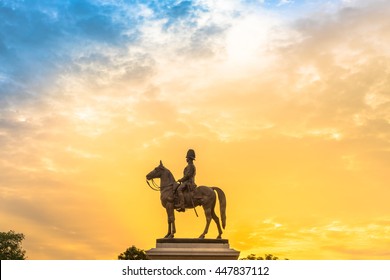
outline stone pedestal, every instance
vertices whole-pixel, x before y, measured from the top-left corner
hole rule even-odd
[[[227,239],[200,239],[178,238],[171,239],[156,239],[156,247],[146,251],[148,257],[153,260],[237,260],[240,252],[230,248],[229,243]]]

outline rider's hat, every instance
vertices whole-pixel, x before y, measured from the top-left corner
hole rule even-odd
[[[195,151],[193,149],[189,149],[187,152],[186,158],[191,158],[189,159],[195,160]]]

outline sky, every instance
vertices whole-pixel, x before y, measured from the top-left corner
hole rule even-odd
[[[270,254],[291,259],[390,259],[390,48],[390,2],[382,0],[277,1],[257,0],[216,1],[68,0],[63,1],[35,0],[0,0],[0,231],[14,230],[25,234],[23,246],[29,259],[114,259],[132,245],[147,250],[155,246],[156,239],[166,235],[166,215],[158,194],[147,187],[144,176],[162,161],[178,180],[182,175],[187,151],[190,147],[196,151],[197,185],[219,186],[227,195],[227,226],[223,235],[234,249],[241,251],[241,256]],[[202,210],[198,207],[199,218],[190,210],[176,214],[177,237],[187,238],[198,237],[203,230],[205,222]],[[216,225],[211,224],[208,239],[217,237]]]

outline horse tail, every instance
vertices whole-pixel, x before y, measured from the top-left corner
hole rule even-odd
[[[217,187],[212,187],[213,190],[217,192],[220,206],[220,213],[222,221],[222,225],[223,229],[225,229],[226,223],[226,198],[225,194],[222,189],[221,189]]]

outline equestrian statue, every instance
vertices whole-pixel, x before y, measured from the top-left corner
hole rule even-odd
[[[176,232],[175,221],[175,215],[174,210],[183,212],[187,209],[194,209],[197,215],[195,207],[202,206],[204,210],[206,221],[205,229],[199,238],[203,239],[208,232],[211,220],[213,219],[218,229],[218,234],[217,239],[222,239],[222,228],[225,229],[226,223],[226,197],[223,191],[219,187],[196,186],[194,179],[196,171],[193,161],[195,158],[195,152],[191,148],[187,153],[186,159],[188,164],[184,170],[184,177],[176,181],[172,173],[165,167],[161,160],[159,165],[146,175],[147,183],[153,190],[160,191],[160,197],[162,205],[166,210],[168,218],[168,232],[164,238],[173,238]],[[222,222],[222,227],[219,219],[214,210],[216,205],[217,195],[219,201],[221,218]],[[160,178],[160,187],[152,180],[156,178]],[[151,179],[152,184],[148,183]]]

